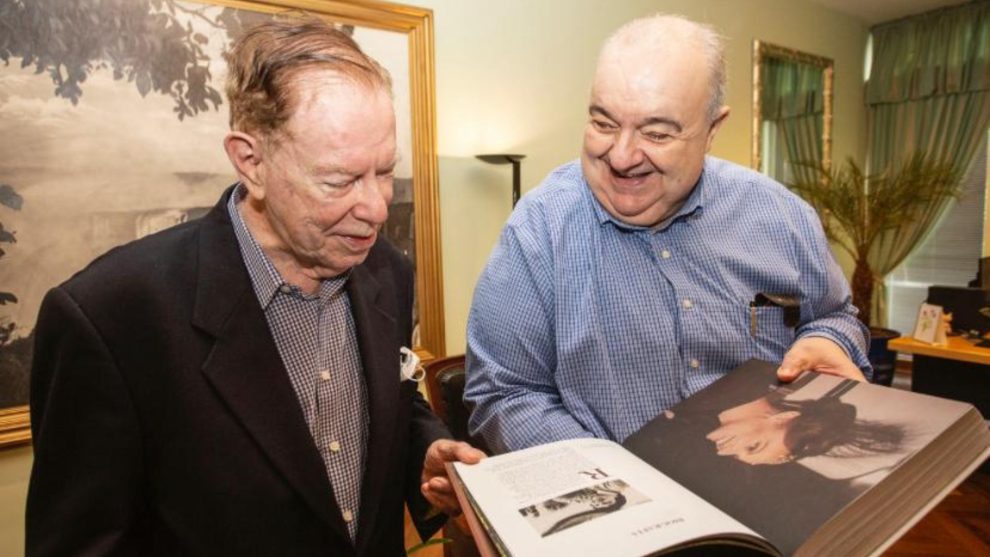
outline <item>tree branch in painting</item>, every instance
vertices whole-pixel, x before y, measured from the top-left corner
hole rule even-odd
[[[0,383],[6,387],[0,392],[0,409],[28,399],[28,379],[27,367],[30,361],[31,345],[33,341],[33,334],[25,338],[14,338],[16,324],[8,317],[1,317],[0,322]],[[16,211],[20,210],[23,204],[23,199],[9,184],[0,184],[0,205]],[[0,221],[0,244],[12,244],[17,242],[15,232],[7,229]],[[17,296],[13,292],[0,291],[0,306],[18,302]],[[5,249],[0,248],[0,259],[6,255]]]
[[[205,50],[210,40],[205,34],[194,29],[193,20],[224,31],[228,39],[253,22],[270,16],[242,10],[224,9],[215,19],[204,14],[205,6],[181,3],[176,0],[0,0],[0,59],[6,64],[18,57],[22,68],[34,67],[35,73],[48,73],[54,85],[54,95],[78,104],[86,78],[96,70],[110,69],[115,80],[127,79],[142,97],[152,92],[171,96],[175,103],[174,111],[179,120],[210,110],[218,110],[223,101],[220,92],[211,83],[210,59]]]

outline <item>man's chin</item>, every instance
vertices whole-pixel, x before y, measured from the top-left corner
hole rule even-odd
[[[658,219],[654,214],[653,205],[649,205],[638,201],[623,200],[619,199],[612,203],[609,212],[617,219],[626,224],[634,226],[651,226],[657,223]]]
[[[360,253],[349,253],[345,255],[337,254],[330,256],[320,258],[312,263],[318,270],[318,275],[325,279],[335,278],[348,272],[355,267],[360,265],[367,259],[368,251]]]

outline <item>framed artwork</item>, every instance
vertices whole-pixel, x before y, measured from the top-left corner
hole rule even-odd
[[[228,110],[223,91],[226,72],[223,54],[245,27],[285,11],[306,11],[329,19],[392,73],[400,161],[396,173],[395,192],[384,234],[414,262],[416,271],[416,331],[412,346],[424,361],[445,355],[436,155],[432,11],[371,0],[131,0],[122,3],[97,0],[39,0],[16,2],[0,0],[0,117],[0,447],[29,441],[28,381],[35,321],[44,294],[112,247],[205,214],[235,177],[221,145],[228,128]]]

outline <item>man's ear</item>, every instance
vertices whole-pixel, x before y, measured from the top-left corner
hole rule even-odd
[[[711,124],[708,133],[706,148],[706,152],[710,151],[715,136],[721,126],[728,117],[730,112],[730,106],[723,105],[719,110],[718,114]]]
[[[247,190],[249,196],[259,199],[263,199],[265,194],[261,174],[261,167],[263,160],[263,149],[262,142],[250,134],[238,131],[231,131],[224,139],[223,143],[225,151],[237,174],[239,180]]]

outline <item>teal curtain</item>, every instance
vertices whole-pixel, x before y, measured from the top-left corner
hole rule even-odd
[[[771,123],[765,129],[764,156],[763,171],[780,182],[787,183],[813,176],[814,168],[821,163],[823,155],[822,135],[824,99],[823,95],[824,79],[822,68],[792,60],[767,56],[762,63],[763,85],[761,96],[761,110],[764,121]]]
[[[953,165],[961,175],[967,170],[990,123],[990,1],[980,1],[940,10],[880,25],[872,29],[873,47],[871,74],[866,86],[868,144],[867,165],[868,174],[881,174],[899,166],[916,152],[927,153]],[[867,259],[878,277],[884,277],[905,259],[924,239],[949,203],[943,202],[929,208],[925,215],[907,227],[881,237]],[[875,303],[883,303],[883,290],[874,299]],[[884,318],[884,311],[877,311],[877,317]]]

